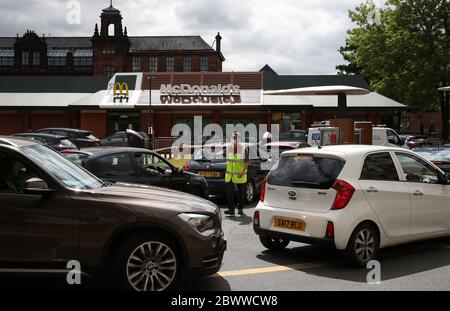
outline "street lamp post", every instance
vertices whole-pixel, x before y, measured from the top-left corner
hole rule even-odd
[[[150,139],[150,149],[153,149],[154,143],[153,145],[154,139],[154,134],[152,120],[153,113],[152,110],[152,80],[156,77],[152,76],[149,76],[145,78],[148,79],[149,83],[149,108],[148,127],[148,132]]]

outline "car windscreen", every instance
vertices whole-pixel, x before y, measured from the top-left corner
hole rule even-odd
[[[71,147],[75,145],[68,139],[62,139],[60,140],[61,144],[61,145]]]
[[[34,145],[21,148],[24,154],[33,160],[37,163],[50,174],[69,188],[77,190],[83,190],[94,189],[102,187],[105,184],[100,180],[57,152],[52,150],[51,149],[41,145]]]
[[[268,184],[278,186],[305,188],[328,189],[332,186],[340,173],[346,161],[340,159],[327,157],[319,157],[308,154],[299,154],[292,156],[284,156],[277,162],[268,175]]]

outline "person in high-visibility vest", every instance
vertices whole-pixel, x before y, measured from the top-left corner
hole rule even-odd
[[[235,213],[235,192],[237,187],[238,209],[239,215],[243,215],[245,186],[247,182],[248,158],[248,153],[245,147],[240,142],[240,136],[238,132],[234,132],[230,143],[227,147],[226,154],[227,159],[226,164],[226,168],[225,181],[227,185],[227,196],[228,210],[224,213],[232,217]]]

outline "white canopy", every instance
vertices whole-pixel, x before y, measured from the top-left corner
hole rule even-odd
[[[441,91],[450,91],[450,86],[445,86],[447,87],[442,87],[437,90]]]
[[[263,95],[335,95],[339,94],[354,95],[363,95],[371,93],[368,89],[361,88],[349,86],[335,85],[337,86],[322,86],[308,87],[288,89],[272,91],[265,91]]]

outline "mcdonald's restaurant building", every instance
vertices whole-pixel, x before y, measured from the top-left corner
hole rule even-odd
[[[202,116],[203,127],[211,123],[222,125],[224,129],[226,124],[266,124],[270,128],[270,124],[279,124],[281,132],[297,129],[306,129],[313,122],[335,118],[337,114],[337,96],[296,96],[266,95],[265,91],[315,86],[344,85],[370,89],[369,85],[360,76],[289,76],[279,75],[267,65],[259,72],[195,72],[117,73],[112,78],[89,76],[0,76],[0,135],[32,131],[47,127],[66,127],[90,130],[100,139],[115,132],[129,128],[148,132],[151,124],[155,138],[162,139],[170,137],[174,125],[181,122],[193,128],[194,116]],[[357,120],[368,120],[397,127],[404,105],[374,92],[360,96],[347,96],[347,115]]]

